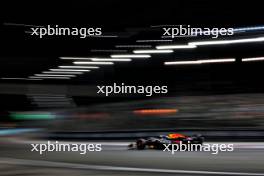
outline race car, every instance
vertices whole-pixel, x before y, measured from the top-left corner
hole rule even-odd
[[[182,134],[176,133],[171,133],[167,135],[161,135],[157,137],[151,137],[138,139],[136,142],[129,145],[129,148],[134,148],[140,150],[147,149],[145,148],[152,149],[157,149],[161,150],[164,149],[164,144],[181,144],[179,143],[186,144],[200,144],[202,145],[204,141],[204,137],[201,135],[200,134],[191,136],[187,136]]]

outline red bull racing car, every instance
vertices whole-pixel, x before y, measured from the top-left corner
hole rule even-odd
[[[204,137],[201,135],[200,134],[191,136],[187,136],[182,134],[176,133],[171,133],[167,135],[161,135],[157,137],[139,138],[136,142],[129,145],[129,148],[134,148],[139,150],[148,149],[157,149],[161,150],[164,149],[165,144],[181,144],[179,143],[186,144],[203,144],[204,140]]]

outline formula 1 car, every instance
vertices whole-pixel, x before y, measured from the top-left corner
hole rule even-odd
[[[157,137],[151,137],[138,139],[135,143],[130,144],[128,147],[131,149],[136,148],[134,149],[142,150],[147,148],[150,149],[156,149],[163,150],[164,148],[164,144],[181,144],[179,143],[186,144],[200,144],[202,145],[204,141],[204,137],[201,135],[200,134],[191,136],[186,136],[182,134],[176,133],[170,133],[172,134],[165,135],[161,135]]]

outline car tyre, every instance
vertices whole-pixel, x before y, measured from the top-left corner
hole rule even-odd
[[[145,149],[146,146],[145,141],[144,139],[143,139],[139,139],[138,141],[137,139],[136,146],[138,150],[141,150]]]

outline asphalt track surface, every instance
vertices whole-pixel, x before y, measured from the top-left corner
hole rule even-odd
[[[178,152],[173,155],[168,152],[153,150],[146,150],[140,151],[127,149],[128,142],[95,142],[102,143],[102,152],[89,152],[85,155],[81,155],[77,152],[51,152],[41,155],[36,152],[31,152],[31,147],[30,143],[45,143],[48,141],[41,141],[11,138],[0,138],[0,175],[36,175],[40,176],[45,175],[63,175],[68,176],[89,175],[104,176],[111,175],[133,175],[137,176],[146,175],[230,175],[264,175],[264,143],[234,143],[235,148],[233,152],[224,152],[214,155],[209,152]],[[87,143],[96,143],[88,141]],[[217,142],[221,144],[226,142]]]

